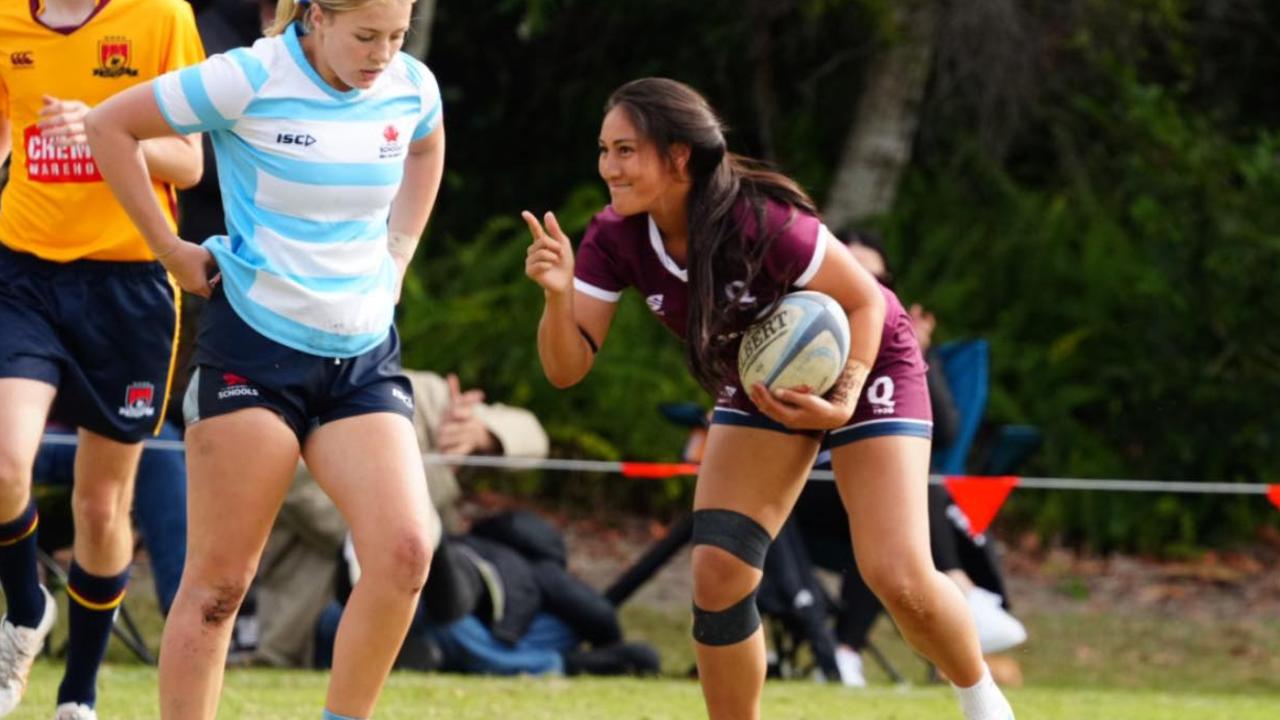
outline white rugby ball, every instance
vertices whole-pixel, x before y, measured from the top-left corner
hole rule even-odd
[[[841,306],[828,295],[813,291],[801,291],[787,294],[770,315],[754,324],[744,333],[739,350],[738,365],[742,386],[747,389],[759,381],[771,390],[808,386],[813,394],[823,395],[832,387],[846,364],[849,352],[850,332],[847,315]]]

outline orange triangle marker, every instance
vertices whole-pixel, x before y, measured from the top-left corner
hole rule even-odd
[[[1278,508],[1280,508],[1280,484],[1271,484],[1268,489],[1267,498]]]
[[[980,535],[986,531],[1007,498],[1017,484],[1019,479],[1013,476],[988,477],[982,476],[949,476],[943,479],[945,486],[956,503],[968,518],[970,525],[969,532],[972,537]]]

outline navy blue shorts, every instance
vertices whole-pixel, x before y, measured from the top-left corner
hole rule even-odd
[[[135,442],[157,433],[162,425],[174,359],[178,312],[174,288],[159,262],[120,262],[81,260],[64,263],[51,262],[0,245],[0,377],[25,378],[48,383],[58,389],[50,417],[65,424],[80,427],[121,442]]]
[[[195,369],[184,397],[183,408],[186,424],[248,408],[264,407],[279,415],[302,442],[311,430],[330,421],[370,413],[389,412],[413,419],[412,386],[400,367],[400,342],[393,326],[386,340],[369,352],[350,358],[323,357],[301,352],[276,342],[254,330],[235,312],[219,286],[203,311],[194,357]]]

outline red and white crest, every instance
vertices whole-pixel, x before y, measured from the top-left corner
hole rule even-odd
[[[135,419],[154,416],[155,412],[155,389],[152,383],[144,381],[130,383],[126,389],[126,399],[124,405],[118,409],[118,413],[125,417]]]

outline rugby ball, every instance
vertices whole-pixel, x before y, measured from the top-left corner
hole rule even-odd
[[[745,389],[759,382],[771,390],[807,386],[813,394],[825,394],[834,384],[845,365],[849,354],[850,332],[847,315],[841,306],[827,294],[811,291],[800,291],[786,295],[771,314],[751,326],[744,334],[739,348],[738,365],[740,379]]]

